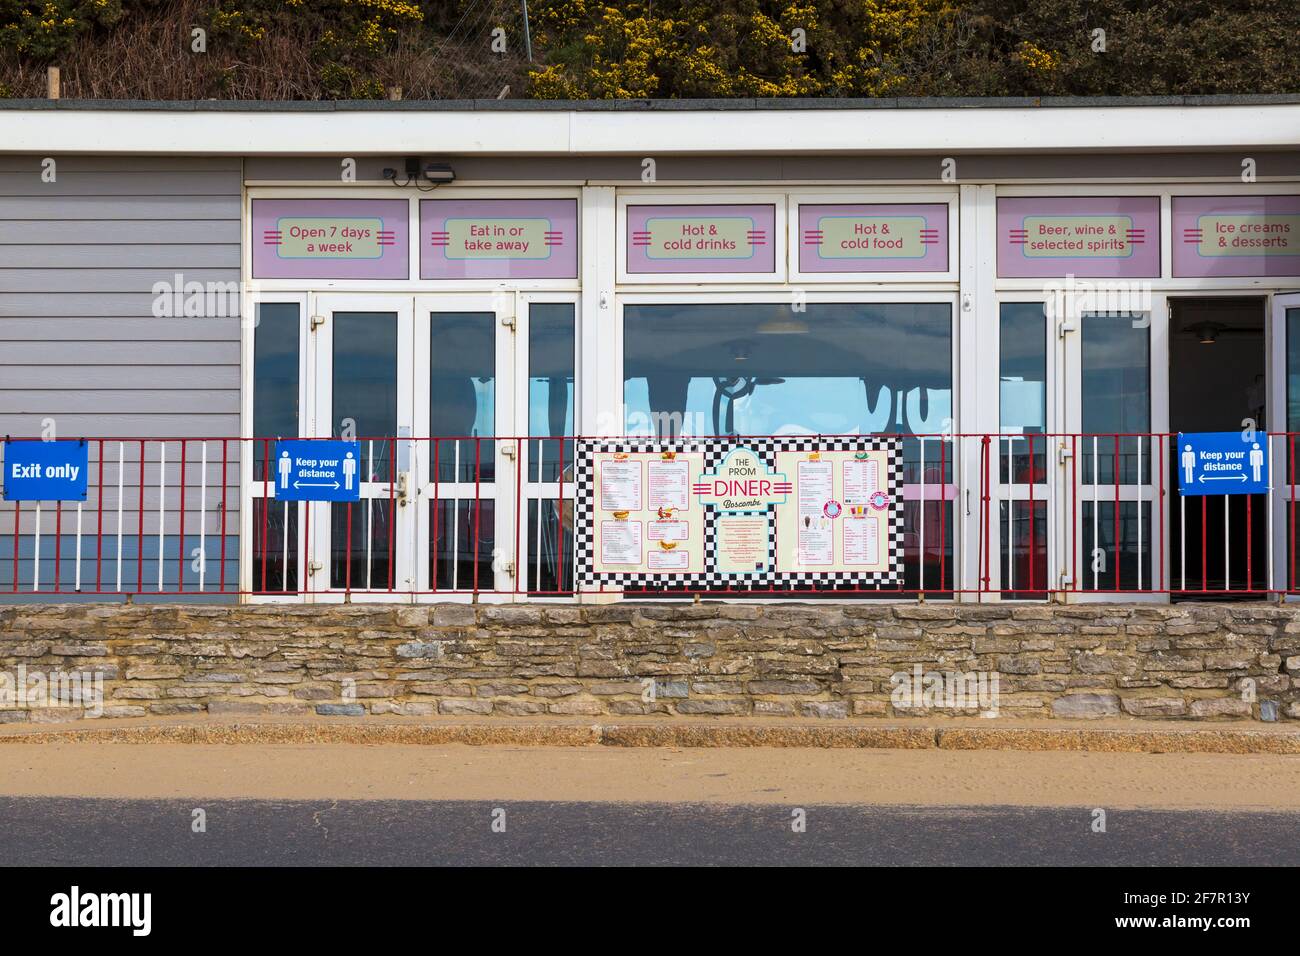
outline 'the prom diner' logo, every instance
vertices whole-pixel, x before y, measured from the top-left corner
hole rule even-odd
[[[794,488],[784,473],[772,472],[754,452],[743,446],[730,451],[713,473],[703,473],[694,484],[692,490],[702,503],[727,512],[759,511],[770,505],[783,504]]]

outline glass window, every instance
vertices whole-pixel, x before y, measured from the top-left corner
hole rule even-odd
[[[1094,481],[1094,439],[1095,435],[1096,481],[1101,484],[1116,483],[1130,484],[1138,482],[1139,437],[1150,432],[1150,374],[1149,315],[1117,313],[1113,314],[1086,314],[1082,317],[1081,362],[1081,421],[1084,465],[1082,481]],[[1142,443],[1142,481],[1149,481],[1150,467],[1149,441]]]
[[[952,445],[942,437],[952,429],[952,311],[949,303],[809,303],[797,310],[788,302],[750,304],[733,303],[625,305],[624,312],[624,393],[626,434],[651,436],[900,434],[909,437],[903,442],[905,494],[904,511],[904,588],[943,592],[952,586]]]
[[[833,435],[880,433],[939,434],[951,416],[951,308],[945,303],[907,304],[809,304],[800,312],[786,303],[726,304],[627,305],[624,311],[626,433],[668,436],[820,434]]]
[[[529,306],[528,436],[533,437],[565,437],[574,435],[575,306],[571,303],[536,303]],[[532,443],[529,478],[539,481],[556,481],[562,452],[565,474],[570,476],[573,453],[571,442],[541,440]]]
[[[1043,435],[1047,431],[1046,344],[1046,314],[1042,302],[1004,303],[1000,307],[999,352],[999,413],[1000,431],[1005,436]],[[1003,441],[1002,481],[1030,481],[1029,441],[1007,438]],[[1035,441],[1034,481],[1043,480],[1043,441]],[[1008,459],[1014,462],[1012,473],[1008,474]]]
[[[493,436],[495,432],[495,350],[496,316],[494,312],[435,312],[430,315],[430,412],[431,436],[457,439],[435,441],[438,481],[494,481],[495,449],[493,442],[472,440]]]
[[[397,360],[398,318],[395,312],[334,312],[333,319],[332,434],[353,434],[362,443],[363,474],[368,481],[388,481],[391,442],[381,440],[396,436],[397,412]]]
[[[254,340],[253,379],[253,437],[273,440],[280,437],[299,437],[299,355],[300,309],[298,303],[258,303]],[[264,476],[264,442],[254,442],[254,475]]]
[[[529,306],[528,434],[530,438],[528,481],[555,483],[563,472],[565,482],[573,479],[574,444],[570,439],[575,429],[575,306],[571,303],[534,304]],[[529,496],[527,518],[527,565],[523,570],[531,593],[552,593],[572,588],[572,502],[559,493]]]
[[[1300,432],[1300,308],[1288,308],[1286,312],[1286,320],[1287,350],[1286,354],[1287,370],[1287,432]]]
[[[1043,437],[1047,431],[1047,324],[1044,304],[1040,302],[1002,303],[999,313],[999,420],[1001,435],[997,450],[1001,482],[1017,485],[1040,484],[1048,480],[1046,469],[1047,438]],[[1046,500],[1015,496],[1001,502],[1002,532],[1002,586],[1013,597],[1034,595],[1047,587],[1047,567]]]

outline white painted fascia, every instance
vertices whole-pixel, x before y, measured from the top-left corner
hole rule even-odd
[[[642,111],[450,110],[309,111],[24,109],[0,110],[0,153],[44,154],[325,155],[515,155],[556,156],[726,154],[751,156],[769,154],[865,155],[928,152],[1161,151],[1292,148],[1300,146],[1300,103],[1255,105],[1090,107]]]

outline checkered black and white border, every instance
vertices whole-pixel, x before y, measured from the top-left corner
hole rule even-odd
[[[650,439],[582,439],[577,442],[575,468],[575,570],[579,588],[607,586],[616,589],[662,588],[672,590],[746,591],[779,588],[822,590],[901,587],[903,582],[903,456],[900,438],[867,436],[859,438],[823,439],[811,435],[752,439],[686,439],[665,441]],[[611,453],[654,454],[669,452],[704,454],[704,472],[714,471],[735,448],[748,448],[775,471],[777,452],[889,451],[891,464],[884,489],[891,499],[888,511],[889,543],[893,559],[887,572],[830,571],[775,572],[776,550],[775,509],[768,507],[768,570],[747,576],[709,571],[695,573],[595,572],[595,518],[597,494],[594,470],[594,455]],[[716,552],[718,510],[704,508],[704,551],[706,558]]]

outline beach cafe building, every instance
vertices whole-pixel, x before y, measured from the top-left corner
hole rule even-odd
[[[0,459],[0,589],[4,600],[493,601],[658,599],[1060,601],[1270,598],[1297,594],[1295,439],[1300,429],[1300,96],[1140,100],[490,103],[103,103],[0,101]]]

